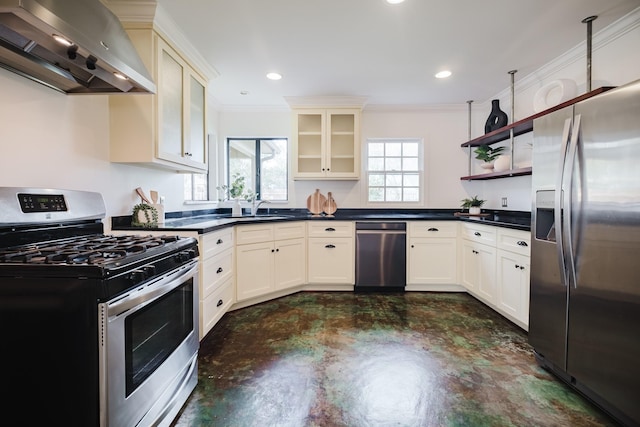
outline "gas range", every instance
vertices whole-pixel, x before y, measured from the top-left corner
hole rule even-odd
[[[197,382],[198,318],[198,251],[196,238],[169,235],[151,236],[143,233],[117,236],[104,234],[105,205],[100,193],[68,190],[0,187],[0,334],[3,338],[3,365],[12,367],[3,380],[12,393],[5,403],[19,412],[27,412],[25,401],[38,401],[42,412],[54,423],[83,427],[137,426],[168,425]],[[47,371],[46,380],[41,379],[40,365]]]

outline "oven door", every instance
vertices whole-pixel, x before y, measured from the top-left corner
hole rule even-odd
[[[102,427],[125,426],[169,425],[197,383],[198,321],[198,268],[197,259],[190,262],[160,277],[149,281],[108,302],[99,304],[100,344],[100,416]]]

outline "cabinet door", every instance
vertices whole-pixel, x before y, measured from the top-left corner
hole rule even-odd
[[[159,119],[160,127],[157,157],[179,162],[183,156],[183,138],[184,132],[183,115],[184,83],[185,65],[171,48],[159,39],[159,68],[158,73]]]
[[[236,293],[237,302],[268,293],[274,290],[274,252],[273,241],[253,244],[241,245],[236,246]]]
[[[477,287],[477,294],[491,304],[496,304],[497,298],[496,271],[496,248],[487,245],[477,244],[475,246],[476,254],[475,254],[478,259],[477,272],[478,276]]]
[[[308,282],[322,284],[354,284],[355,268],[355,256],[353,238],[336,238],[332,239],[312,238],[308,240]]]
[[[326,149],[327,160],[325,161],[327,176],[333,178],[356,178],[359,176],[360,162],[359,119],[360,115],[358,110],[327,110],[327,151]]]
[[[325,176],[325,161],[326,153],[325,130],[326,126],[325,122],[326,118],[324,110],[306,110],[302,112],[296,112],[294,118],[294,130],[293,134],[295,138],[294,145],[294,169],[293,174],[294,178],[319,178]]]
[[[410,239],[409,245],[408,270],[408,276],[407,283],[412,284],[450,284],[457,283],[457,252],[456,239],[424,238]]]
[[[190,93],[189,102],[189,108],[185,110],[187,116],[184,121],[190,124],[186,138],[185,155],[192,161],[204,165],[207,163],[207,156],[206,117],[205,84],[201,79],[193,74],[189,74],[189,89]]]
[[[281,240],[275,242],[275,251],[274,261],[275,289],[277,290],[289,288],[303,284],[306,276],[306,247],[304,238],[296,238],[298,239]]]
[[[529,308],[529,257],[502,250],[498,250],[497,267],[498,299],[497,303],[498,309],[506,315],[519,321],[523,327],[528,326]]]
[[[474,243],[463,239],[461,252],[462,256],[462,271],[461,278],[463,286],[470,292],[475,293],[478,285],[478,265],[480,261],[475,249]]]

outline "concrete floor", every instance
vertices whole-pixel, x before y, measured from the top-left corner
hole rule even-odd
[[[198,386],[172,426],[258,427],[347,426],[351,427],[430,426],[492,426],[612,426],[617,425],[565,385],[537,366],[525,332],[465,293],[426,293],[362,294],[347,292],[305,292],[227,313],[201,343]]]

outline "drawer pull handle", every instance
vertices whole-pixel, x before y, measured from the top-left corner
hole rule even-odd
[[[326,227],[325,231],[331,232],[335,231],[335,229],[331,227],[327,228]]]
[[[325,245],[325,249],[326,248],[332,249],[336,247],[336,246],[332,244],[327,244],[329,245]]]
[[[218,274],[223,272],[223,271],[222,267],[219,267],[216,272]]]
[[[526,247],[528,246],[527,242],[523,241],[519,241],[518,240],[517,245],[521,246]]]
[[[426,231],[435,232],[439,231],[439,229],[434,227],[433,227],[431,228],[430,228]]]
[[[474,234],[476,236],[480,237],[481,235],[481,233],[476,231]]]
[[[223,300],[221,299],[218,301],[216,306],[219,307],[223,305]]]
[[[218,245],[223,243],[223,240],[222,239],[218,239],[216,243],[217,245],[218,243]]]

